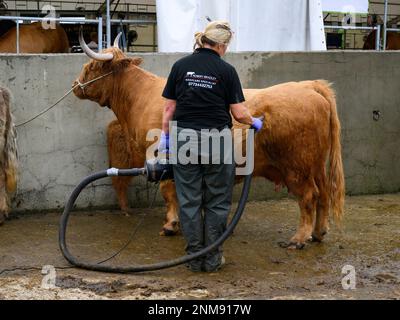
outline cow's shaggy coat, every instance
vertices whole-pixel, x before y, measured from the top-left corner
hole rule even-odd
[[[289,242],[291,247],[302,248],[309,238],[320,242],[328,230],[329,212],[340,222],[343,214],[344,198],[344,177],[341,153],[340,132],[340,124],[337,113],[335,95],[330,84],[322,80],[282,83],[269,88],[244,90],[247,106],[254,117],[265,116],[264,127],[256,137],[254,175],[264,177],[281,186],[285,186],[298,200],[301,213],[300,225],[296,233]],[[146,150],[152,142],[145,141],[148,130],[161,127],[164,100],[161,96],[166,80],[148,72],[139,67],[142,59],[128,58],[117,48],[109,48],[104,52],[113,52],[114,58],[110,61],[91,61],[85,65],[78,79],[82,83],[114,70],[112,75],[87,86],[84,91],[78,87],[73,92],[80,98],[95,101],[102,106],[109,106],[119,119],[108,126],[108,147],[111,166],[121,168],[142,167],[145,160]],[[167,206],[166,220],[162,230],[165,235],[177,232],[179,227],[177,214],[178,206],[173,182],[169,181],[161,183],[161,191]],[[122,211],[128,211],[127,190],[130,178],[113,177],[113,181]],[[235,127],[243,126],[234,122]]]
[[[9,213],[10,209],[11,200],[17,189],[17,179],[18,165],[17,156],[16,137],[16,133],[10,108],[10,92],[6,89],[0,86],[0,224],[2,224]]]

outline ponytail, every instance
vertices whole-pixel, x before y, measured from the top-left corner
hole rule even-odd
[[[233,31],[232,31],[228,22],[222,21],[214,21],[209,23],[206,28],[204,32],[195,32],[195,40],[194,49],[199,48],[203,48],[205,43],[210,44],[208,45],[214,46],[218,44],[229,45],[233,35]]]

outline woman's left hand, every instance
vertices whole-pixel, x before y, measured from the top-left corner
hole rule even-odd
[[[257,132],[258,132],[262,129],[264,117],[259,117],[261,118],[252,118],[252,123],[251,128],[255,130]]]

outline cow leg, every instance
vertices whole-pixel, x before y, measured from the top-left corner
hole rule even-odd
[[[112,184],[116,192],[119,205],[121,210],[124,214],[128,216],[132,213],[133,213],[132,210],[129,205],[127,193],[128,193],[128,188],[130,183],[132,179],[132,177],[112,177]],[[115,166],[115,167],[119,168],[123,168],[121,167]]]
[[[117,120],[113,120],[109,125],[107,129],[107,138],[109,162],[110,167],[122,169],[132,168],[134,163],[130,152],[121,126]],[[121,211],[127,215],[132,214],[132,210],[129,206],[127,194],[129,185],[133,177],[112,177],[112,184],[117,194],[118,201]]]
[[[8,216],[8,212],[9,210],[7,202],[7,197],[5,181],[5,175],[3,170],[1,170],[0,173],[0,225],[2,225]]]
[[[323,168],[320,176],[316,180],[317,185],[319,190],[319,196],[317,202],[316,215],[316,219],[314,229],[312,236],[312,240],[320,243],[323,239],[324,235],[328,232],[329,228],[329,197],[327,181],[325,168]]]
[[[299,196],[300,217],[300,224],[296,234],[292,237],[288,246],[289,249],[302,249],[305,245],[306,241],[310,239],[312,235],[316,205],[318,194],[318,190],[313,180],[309,180],[304,182],[304,184],[299,184],[294,188],[290,188],[290,184],[289,187],[290,191]]]
[[[159,235],[171,236],[176,234],[179,230],[178,204],[176,192],[175,185],[173,181],[164,181],[160,183],[160,187],[161,193],[166,203],[167,210],[163,227]]]

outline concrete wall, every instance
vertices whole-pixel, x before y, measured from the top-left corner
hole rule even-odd
[[[337,93],[339,114],[342,124],[343,153],[346,176],[347,192],[353,194],[396,192],[400,190],[400,112],[399,101],[400,53],[390,52],[383,53],[365,52],[329,52],[325,53],[245,53],[228,55],[226,59],[237,68],[244,87],[260,88],[288,81],[324,78],[333,82]],[[18,128],[18,139],[21,168],[21,176],[16,206],[17,210],[32,210],[53,209],[62,207],[73,188],[82,178],[92,172],[108,167],[105,129],[108,122],[114,118],[113,114],[107,109],[90,102],[79,100],[71,94],[56,107],[31,123]],[[68,90],[87,59],[84,55],[28,55],[24,56],[4,55],[0,57],[0,83],[12,90],[14,97],[12,108],[18,124],[30,118],[53,103]],[[116,200],[108,180],[102,180],[86,190],[79,199],[78,206],[115,206]],[[181,55],[150,54],[144,56],[144,68],[159,75],[166,76],[171,66]],[[132,186],[129,194],[133,205],[145,205],[152,192],[142,179]],[[284,196],[273,192],[273,187],[268,181],[258,180],[252,191],[251,199],[266,199]],[[373,119],[373,110],[379,110],[381,114],[379,121]]]

